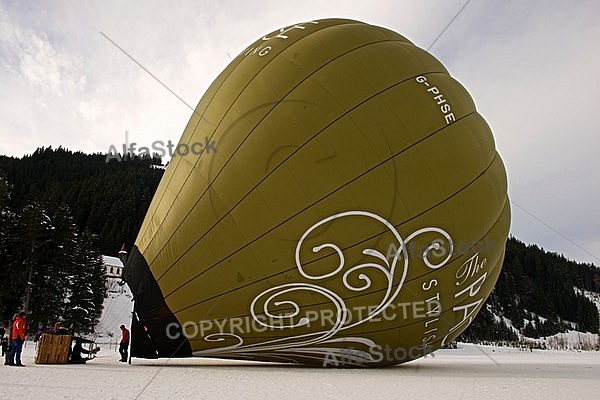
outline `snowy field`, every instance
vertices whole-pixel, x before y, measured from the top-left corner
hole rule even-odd
[[[109,292],[104,304],[104,311],[97,328],[97,341],[102,349],[96,358],[85,365],[37,365],[33,363],[35,343],[27,341],[23,355],[24,368],[1,366],[0,373],[3,378],[0,388],[5,398],[98,399],[307,399],[350,399],[371,400],[394,399],[482,399],[598,399],[600,391],[600,351],[546,350],[521,351],[509,348],[460,344],[458,350],[441,350],[426,358],[395,367],[380,369],[321,369],[286,365],[193,358],[189,359],[153,360],[133,359],[132,364],[120,363],[116,343],[120,338],[119,324],[129,325],[131,320],[132,296],[126,285],[119,285],[119,279],[109,279],[108,286]],[[577,344],[587,341],[596,343],[598,336],[571,332],[550,338],[564,343],[565,348],[576,348]]]
[[[104,345],[97,358],[84,365],[37,365],[33,363],[35,344],[28,341],[23,354],[24,368],[1,366],[3,397],[14,399],[24,398],[80,399],[227,399],[421,399],[597,399],[600,391],[600,352],[539,350],[530,351],[463,344],[456,350],[440,350],[430,357],[394,367],[382,369],[319,369],[285,365],[200,359],[148,360],[134,359],[131,365],[118,362],[118,353],[114,346]]]

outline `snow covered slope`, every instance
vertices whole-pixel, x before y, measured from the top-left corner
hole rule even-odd
[[[98,335],[97,343],[108,342],[112,342],[116,340],[120,340],[120,325],[130,326],[133,307],[133,297],[127,285],[123,282],[121,278],[108,278],[107,281],[108,297],[105,299],[103,312],[99,323],[96,327],[96,331]]]

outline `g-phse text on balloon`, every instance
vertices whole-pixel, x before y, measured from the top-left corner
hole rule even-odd
[[[444,96],[437,87],[430,84],[426,77],[422,76],[417,76],[416,81],[426,86],[426,91],[433,95],[433,98],[440,107],[440,112],[441,110],[447,125],[455,121],[456,121],[455,116],[453,112],[451,112],[451,107]]]

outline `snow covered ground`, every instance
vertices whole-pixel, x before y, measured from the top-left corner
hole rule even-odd
[[[34,343],[28,342],[24,350],[24,368],[1,366],[2,394],[9,398],[97,399],[275,399],[425,399],[591,399],[597,398],[600,387],[600,352],[539,350],[519,351],[513,348],[506,348],[460,344],[458,350],[441,350],[426,358],[395,367],[380,369],[321,369],[284,365],[203,359],[144,360],[134,359],[131,365],[119,362],[117,348],[103,345],[98,357],[84,365],[37,365],[33,363]]]
[[[600,351],[544,350],[523,351],[513,348],[460,344],[457,350],[441,350],[426,358],[395,367],[380,369],[322,369],[263,363],[194,358],[190,359],[156,360],[134,359],[131,365],[119,362],[117,343],[120,338],[119,324],[129,325],[131,320],[132,297],[126,285],[119,285],[120,279],[111,278],[103,315],[97,328],[99,334],[96,340],[102,349],[96,358],[85,365],[37,365],[33,363],[35,343],[27,341],[23,355],[24,368],[0,366],[0,373],[3,378],[0,390],[6,398],[99,399],[307,399],[315,400],[319,399],[483,399],[595,399],[600,391]],[[581,341],[581,335],[564,334],[566,342]]]

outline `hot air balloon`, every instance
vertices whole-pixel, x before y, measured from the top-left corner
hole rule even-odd
[[[300,23],[271,32],[253,43],[230,63],[204,94],[189,121],[148,210],[125,268],[125,278],[135,297],[131,350],[132,357],[211,357],[339,367],[367,367],[400,364],[426,355],[455,339],[469,325],[488,297],[500,273],[510,221],[506,174],[489,127],[477,111],[469,94],[432,55],[391,30],[348,19],[326,19]]]

